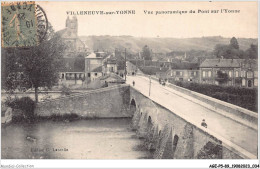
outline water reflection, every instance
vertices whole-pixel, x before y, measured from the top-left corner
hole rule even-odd
[[[67,123],[62,121],[57,122],[49,121],[44,121],[33,124],[12,124],[8,126],[2,127],[2,158],[7,159],[86,159],[132,159],[147,158],[150,156],[150,152],[137,150],[134,148],[142,145],[142,141],[134,137],[135,133],[128,128],[132,119],[93,119],[89,120],[80,120]]]

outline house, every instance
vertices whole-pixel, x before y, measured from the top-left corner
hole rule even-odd
[[[111,86],[125,83],[125,80],[121,77],[114,73],[109,73],[111,74],[108,74],[104,76],[99,78],[100,79],[102,83],[106,84],[107,86]]]
[[[102,68],[103,60],[104,59],[102,55],[96,55],[96,53],[92,53],[86,57],[85,58],[85,69],[86,77],[87,81],[92,80],[91,76],[91,72],[97,68],[101,66]]]
[[[98,78],[102,77],[103,76],[102,67],[103,66],[100,66],[94,69],[90,72],[90,77],[91,81],[93,81],[97,79]]]
[[[160,69],[156,71],[156,76],[158,79],[162,79],[166,80],[167,78],[167,72],[169,69],[170,68],[162,67],[160,68],[158,68]]]
[[[76,58],[62,58],[63,65],[64,65],[59,71],[59,84],[71,85],[74,84],[83,84],[83,83],[85,80],[85,70],[84,65],[82,66],[77,66],[76,62]]]
[[[202,83],[213,84],[220,85],[218,84],[232,86],[236,84],[235,78],[236,72],[240,72],[240,65],[237,59],[205,59],[200,65],[200,82]]]
[[[258,85],[258,64],[257,60],[253,60],[254,59],[250,60],[241,60],[240,65],[241,63],[241,70],[240,75],[237,71],[235,76],[239,78],[242,87],[257,87]]]
[[[174,82],[175,81],[194,82],[198,83],[199,81],[199,65],[196,63],[184,62],[181,62],[177,63],[172,63],[171,68],[166,72],[168,81]]]
[[[118,72],[117,71],[117,67],[118,69],[116,58],[109,58],[108,60],[107,58],[106,67],[106,73]]]
[[[257,87],[258,85],[258,71],[257,60],[241,59],[206,59],[201,63],[200,68],[200,82],[203,83],[232,86],[249,87]]]

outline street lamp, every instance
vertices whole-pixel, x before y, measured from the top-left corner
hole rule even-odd
[[[151,74],[149,77],[149,95],[150,97],[151,89]]]
[[[126,47],[125,50],[125,73],[124,71],[125,77],[125,83],[126,81],[127,70],[126,67],[127,67],[126,62]]]

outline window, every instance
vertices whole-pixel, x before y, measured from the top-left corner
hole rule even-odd
[[[180,76],[184,75],[183,74],[183,72],[180,72]]]
[[[241,71],[241,77],[245,77],[245,71]]]
[[[239,72],[237,70],[235,73],[236,78],[237,77],[239,77]]]
[[[194,72],[194,76],[196,76],[196,73],[198,72]]]
[[[232,86],[232,81],[228,81],[228,86]]]
[[[246,83],[245,79],[242,79],[242,86],[243,86],[247,85],[244,83]]]
[[[253,72],[249,71],[247,73],[247,78],[253,78]]]
[[[258,86],[258,79],[254,79],[254,86]]]
[[[97,73],[95,73],[95,76],[97,76]]]
[[[90,73],[88,73],[88,77],[90,77]]]
[[[206,74],[204,70],[202,74],[203,74],[203,77],[206,77]]]
[[[208,77],[211,77],[211,71],[208,71]]]
[[[232,71],[229,71],[229,77],[232,77]]]
[[[254,77],[258,77],[258,71],[254,71]]]

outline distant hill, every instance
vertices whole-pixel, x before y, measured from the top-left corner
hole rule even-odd
[[[126,48],[131,51],[135,53],[141,51],[144,45],[148,45],[154,52],[159,53],[167,53],[173,51],[180,51],[197,50],[212,51],[216,44],[229,44],[230,38],[226,38],[219,36],[210,37],[192,38],[146,38],[127,36],[112,36],[106,35],[108,36],[81,36],[80,39],[88,45],[91,50],[95,50],[100,49],[98,50],[114,51],[115,48]],[[258,39],[246,38],[237,38],[241,50],[245,50],[249,48],[251,44],[257,44]]]

